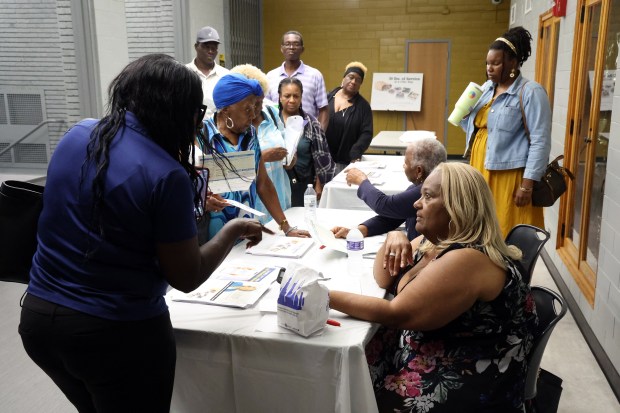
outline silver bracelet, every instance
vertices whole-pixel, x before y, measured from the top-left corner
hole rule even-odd
[[[288,236],[289,233],[297,229],[298,227],[296,226],[292,226],[294,227],[289,227],[289,229],[285,232],[285,236]]]

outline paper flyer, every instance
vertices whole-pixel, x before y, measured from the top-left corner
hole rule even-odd
[[[288,237],[280,235],[264,235],[262,241],[258,244],[246,250],[247,254],[278,257],[291,258],[301,258],[315,242],[312,238],[304,238]]]
[[[251,184],[256,177],[255,153],[252,149],[247,151],[225,153],[226,159],[222,160],[211,155],[204,154],[196,155],[198,159],[197,166],[209,169],[209,187],[210,191],[216,194],[238,191],[248,191]]]
[[[304,126],[302,117],[297,115],[287,117],[285,131],[285,143],[288,153],[285,160],[285,165],[289,165],[292,161],[296,153],[300,137],[302,135]]]
[[[176,301],[233,307],[246,308],[253,306],[269,288],[278,275],[283,269],[277,266],[269,267],[249,265],[239,261],[222,265],[208,280],[195,290],[189,293],[173,290],[169,294],[171,300]]]

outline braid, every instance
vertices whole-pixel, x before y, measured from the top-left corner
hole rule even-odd
[[[514,46],[516,53],[512,49],[507,43],[500,40],[496,40],[490,45],[489,49],[502,50],[506,55],[517,59],[520,66],[527,61],[531,54],[531,45],[532,37],[529,31],[521,26],[517,26],[504,33],[501,37],[509,41]]]
[[[109,97],[107,115],[101,119],[91,133],[80,177],[80,187],[92,173],[92,190],[91,223],[89,230],[98,234],[105,240],[105,187],[106,177],[110,163],[110,149],[115,138],[121,134],[126,125],[126,112],[131,112],[145,129],[147,137],[158,145],[184,168],[194,188],[194,204],[196,209],[201,206],[200,189],[204,187],[204,183],[194,167],[193,142],[196,135],[196,124],[195,115],[202,102],[202,93],[201,82],[198,76],[168,55],[153,54],[143,56],[128,64],[111,83],[108,89]],[[90,236],[84,257],[88,259],[94,251],[90,244]]]

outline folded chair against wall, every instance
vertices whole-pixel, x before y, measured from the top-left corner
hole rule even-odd
[[[524,224],[520,224],[512,228],[506,238],[506,243],[510,245],[515,245],[522,251],[523,256],[520,262],[524,269],[524,281],[529,284],[531,280],[535,265],[542,248],[551,235],[546,231],[535,226]]]
[[[544,413],[557,411],[557,407],[562,390],[561,385],[562,380],[556,376],[540,368],[541,360],[546,346],[552,332],[559,320],[563,318],[567,311],[567,305],[559,294],[547,288],[540,286],[533,286],[531,290],[536,306],[539,322],[534,332],[534,344],[528,356],[528,368],[525,386],[526,411],[533,413]]]

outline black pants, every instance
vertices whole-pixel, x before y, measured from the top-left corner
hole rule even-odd
[[[314,184],[315,179],[313,177],[301,178],[296,177],[289,174],[289,178],[291,186],[291,207],[304,207],[304,193],[306,190],[308,184]]]
[[[24,348],[31,358],[55,383],[80,412],[128,412],[169,412],[173,388],[176,357],[175,341],[168,312],[152,319],[127,322],[101,319],[57,305],[28,294],[24,300],[19,328]]]

